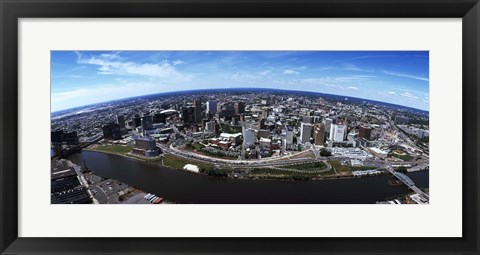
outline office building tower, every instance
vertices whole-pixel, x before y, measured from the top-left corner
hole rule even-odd
[[[256,141],[256,137],[255,130],[254,130],[250,128],[242,127],[243,143],[244,147],[248,147],[254,145]]]
[[[153,129],[153,117],[150,115],[144,115],[141,119],[141,125],[143,130],[149,130]]]
[[[325,126],[322,122],[322,124],[316,124],[314,130],[314,141],[315,145],[323,145],[325,140]]]
[[[117,115],[117,124],[121,127],[119,128],[124,129],[125,127],[125,119],[123,115]]]
[[[306,123],[301,123],[301,125],[300,140],[302,144],[305,143],[310,142],[310,137],[311,139],[312,133],[313,125]]]
[[[341,142],[345,140],[347,130],[347,126],[343,124],[333,124],[331,125],[330,136],[330,140],[332,140],[334,142]]]
[[[122,138],[121,135],[121,130],[119,125],[114,123],[110,123],[102,127],[103,134],[103,138],[106,140],[119,140]]]
[[[202,105],[200,100],[199,99],[195,99],[197,100],[194,100],[194,119],[195,123],[200,123],[202,119]]]
[[[166,113],[155,113],[153,117],[153,123],[166,123]]]
[[[184,124],[189,124],[194,122],[194,107],[184,107],[182,110],[182,119]]]
[[[303,115],[302,120],[301,122],[311,124],[313,123],[313,117],[311,116],[304,116]]]
[[[331,125],[333,124],[333,120],[330,118],[326,118],[325,121],[325,127],[326,133],[329,138],[330,135]]]
[[[359,138],[363,138],[367,140],[371,140],[371,128],[369,127],[365,127],[367,126],[360,125],[358,129],[359,129],[358,139]]]
[[[245,112],[245,103],[243,102],[235,102],[234,107],[234,111],[236,115],[240,114]]]
[[[290,145],[293,144],[293,138],[294,136],[293,131],[289,130],[287,130],[286,133],[286,138],[285,136],[286,141],[286,145]]]
[[[136,128],[141,126],[141,118],[137,113],[133,118],[133,128]]]
[[[217,101],[213,100],[208,100],[206,104],[206,111],[207,113],[215,115],[217,112]]]

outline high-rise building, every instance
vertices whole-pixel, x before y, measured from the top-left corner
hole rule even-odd
[[[311,116],[303,116],[302,119],[302,121],[300,122],[312,124],[313,122],[313,117]]]
[[[193,123],[194,121],[194,107],[184,107],[182,110],[182,115],[183,123],[186,124]]]
[[[325,126],[322,122],[322,124],[316,124],[314,130],[314,141],[315,145],[323,145],[325,140]]]
[[[121,130],[119,125],[114,123],[110,123],[102,127],[103,134],[103,138],[106,140],[119,140],[122,138],[121,135]]]
[[[155,113],[153,117],[153,123],[166,123],[166,113]]]
[[[312,133],[313,125],[307,123],[303,123],[302,121],[301,126],[300,139],[302,144],[305,143],[310,142],[310,137],[311,139]]]
[[[229,119],[235,115],[234,103],[233,102],[229,102],[227,103],[226,103],[221,106],[221,110],[218,115],[219,115],[219,119],[220,118],[224,117]]]
[[[123,115],[117,115],[117,124],[119,125],[121,129],[125,129],[125,119]]]
[[[358,139],[359,138],[363,138],[367,140],[371,140],[371,128],[369,127],[365,127],[367,126],[360,125],[358,129],[359,129]]]
[[[346,134],[347,130],[347,126],[343,124],[333,124],[331,125],[330,136],[330,140],[332,140],[334,142],[340,142],[344,141]]]
[[[326,118],[325,121],[325,129],[328,136],[329,138],[330,136],[331,125],[333,124],[333,120],[330,118]]]
[[[206,112],[214,115],[215,113],[216,115],[217,109],[217,101],[213,100],[208,100],[206,104]]]
[[[202,105],[200,100],[199,99],[195,99],[197,100],[194,100],[194,119],[195,123],[200,123],[202,120]]]
[[[294,134],[293,136],[293,131],[289,130],[287,130],[286,133],[286,145],[290,145],[293,144],[293,140]]]
[[[244,147],[248,147],[255,144],[256,140],[256,137],[255,130],[248,128],[242,127],[243,143]]]
[[[143,130],[149,130],[153,129],[153,117],[150,115],[144,115],[141,119],[141,125]]]
[[[237,114],[237,115],[245,112],[245,103],[243,102],[235,102],[234,107],[235,114]]]
[[[133,127],[136,128],[141,126],[141,118],[137,113],[133,118]]]

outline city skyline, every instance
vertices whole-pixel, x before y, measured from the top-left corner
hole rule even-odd
[[[307,91],[361,98],[400,105],[429,111],[429,60],[427,51],[119,51],[51,51],[51,90],[52,112],[114,100],[157,93],[203,89],[238,88],[271,88],[287,90]]]

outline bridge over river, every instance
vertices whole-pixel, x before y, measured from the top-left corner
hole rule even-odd
[[[408,187],[427,201],[429,201],[429,195],[422,191],[420,188],[416,187],[415,183],[406,175],[402,173],[398,172],[394,170],[390,167],[387,167],[387,170],[398,179]]]

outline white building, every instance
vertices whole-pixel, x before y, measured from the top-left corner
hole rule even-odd
[[[346,137],[347,127],[346,125],[338,124],[332,124],[331,126],[329,139],[333,141],[334,142],[340,142],[344,141],[345,137]]]
[[[376,147],[371,147],[367,149],[369,150],[369,152],[374,155],[378,157],[383,159],[387,157],[388,155],[388,151],[384,151]]]

